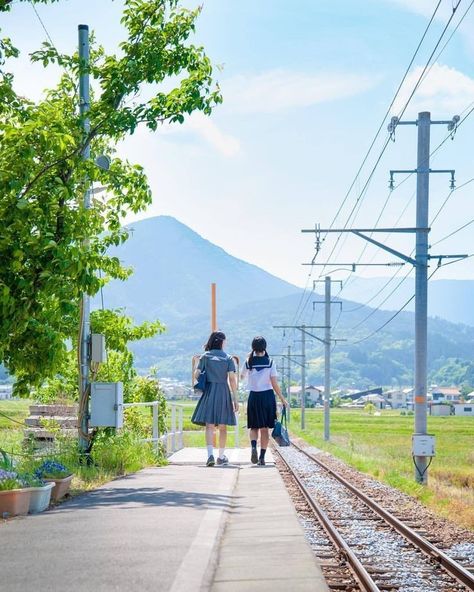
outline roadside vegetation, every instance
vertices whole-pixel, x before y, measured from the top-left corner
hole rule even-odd
[[[472,446],[474,435],[474,422],[472,417],[428,417],[428,432],[436,435],[436,455],[429,470],[428,487],[415,484],[413,463],[411,457],[411,436],[413,432],[413,416],[401,415],[400,411],[390,410],[370,414],[361,410],[331,409],[331,442],[325,442],[323,438],[323,413],[321,409],[306,409],[306,430],[300,430],[300,410],[291,409],[291,432],[309,443],[336,456],[355,468],[416,498],[437,513],[465,527],[474,529],[474,452]]]
[[[57,432],[54,447],[47,451],[35,450],[25,442],[23,422],[29,414],[29,405],[34,402],[30,400],[12,400],[8,401],[0,401],[0,450],[5,452],[14,462],[16,467],[22,472],[31,473],[43,459],[53,459],[63,464],[74,474],[71,491],[73,495],[92,489],[118,476],[135,472],[147,466],[157,466],[166,462],[161,448],[156,448],[153,444],[140,441],[151,434],[151,410],[142,408],[125,419],[125,430],[117,431],[110,429],[101,429],[96,436],[89,463],[85,462],[79,453],[76,437],[62,436],[58,427],[48,423],[48,430]],[[164,428],[166,415],[164,415],[160,426]]]

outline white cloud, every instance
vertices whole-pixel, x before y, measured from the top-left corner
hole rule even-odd
[[[221,154],[226,157],[232,157],[238,154],[241,149],[240,141],[235,136],[223,132],[213,119],[213,115],[207,116],[200,112],[195,112],[189,116],[187,116],[183,124],[173,123],[172,124],[166,123],[158,127],[157,132],[158,137],[189,134],[194,135],[203,140]]]
[[[417,90],[406,113],[416,113],[420,111],[430,111],[433,117],[448,118],[463,111],[474,99],[474,79],[455,69],[441,64],[435,63]],[[399,113],[405,104],[424,68],[420,66],[414,69],[406,79],[401,92],[393,108],[393,113]]]
[[[346,98],[366,91],[373,87],[378,81],[372,77],[348,73],[325,73],[311,74],[287,71],[278,69],[269,71],[256,75],[240,75],[224,80],[221,86],[224,98],[224,105],[237,111],[247,113],[272,113],[297,108],[304,108],[320,103]]]
[[[192,130],[223,155],[227,157],[234,157],[240,150],[240,143],[238,139],[231,135],[222,132],[212,119],[200,112],[196,112],[187,120],[187,128]]]

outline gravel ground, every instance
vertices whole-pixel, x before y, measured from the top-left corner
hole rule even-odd
[[[385,579],[387,584],[394,584],[396,588],[402,592],[453,592],[457,590],[465,590],[465,586],[457,585],[441,568],[435,568],[423,554],[412,547],[405,539],[388,527],[379,519],[361,502],[317,465],[294,448],[278,448],[284,457],[298,473],[308,488],[325,510],[364,564],[373,571],[382,570],[377,576],[377,582]],[[431,540],[440,546],[439,540],[446,551],[448,547],[457,561],[464,558],[463,563],[469,563],[474,546],[465,536],[465,531],[441,519],[435,517],[411,498],[368,477],[349,467],[340,461],[314,448],[309,448],[308,451],[316,455],[324,455],[321,459],[370,496],[422,534],[429,531]]]

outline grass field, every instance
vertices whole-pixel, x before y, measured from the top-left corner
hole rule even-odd
[[[437,513],[447,517],[466,527],[474,529],[474,417],[428,417],[428,432],[436,435],[436,455],[429,470],[429,480],[427,488],[414,483],[414,468],[411,456],[411,436],[414,426],[414,416],[401,416],[398,411],[383,411],[380,416],[369,415],[361,410],[331,409],[331,442],[323,441],[323,410],[308,409],[306,413],[306,430],[300,431],[300,412],[293,409],[291,415],[291,431],[312,444],[331,453],[358,469],[417,498]]]

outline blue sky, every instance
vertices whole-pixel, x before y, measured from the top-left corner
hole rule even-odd
[[[210,118],[194,116],[182,126],[162,128],[155,135],[142,129],[120,147],[121,154],[145,166],[154,195],[153,205],[141,218],[164,213],[175,217],[227,251],[296,284],[305,285],[309,270],[300,264],[313,258],[313,238],[299,231],[320,222],[322,227],[329,225],[349,187],[435,6],[434,0],[296,0],[206,0],[198,22],[196,42],[204,45],[213,62],[223,67],[215,73],[224,93],[224,102]],[[433,119],[448,119],[464,110],[474,99],[474,7],[420,87],[404,117],[412,120],[418,111],[431,110]],[[78,23],[88,23],[108,51],[114,51],[123,34],[119,23],[121,3],[108,0],[62,0],[56,5],[36,7],[54,42],[62,52],[75,49]],[[16,4],[10,14],[2,17],[2,32],[12,37],[23,53],[14,68],[19,90],[35,98],[57,74],[29,64],[26,53],[38,47],[45,35],[30,4]],[[389,145],[365,194],[354,225],[373,226],[388,195],[389,168],[410,169],[416,167],[416,127],[403,126],[397,130],[396,142]],[[472,140],[474,125],[474,113],[434,157],[431,168],[455,168],[459,186],[474,176]],[[473,183],[453,193],[432,229],[432,243],[474,217]],[[399,224],[414,225],[414,178],[410,178],[392,194],[378,226],[392,226],[408,201],[409,205]],[[443,0],[439,14],[411,71],[402,96],[407,96],[457,1]],[[386,137],[385,129],[335,225],[344,225]],[[472,226],[432,250],[447,253],[473,253]],[[449,194],[448,178],[443,175],[431,175],[430,213],[434,214]],[[335,260],[356,261],[365,245],[355,237],[339,242]],[[436,277],[473,278],[474,259],[441,269]],[[389,238],[390,244],[409,253],[414,245],[412,237]],[[362,261],[385,261],[394,259],[370,247],[364,253]],[[448,134],[444,126],[432,126],[432,148]],[[361,268],[361,275],[391,275],[390,268]],[[332,238],[325,243],[316,261],[323,262],[331,250]],[[454,25],[470,3],[461,1]],[[312,277],[316,279],[322,270],[316,268]]]

